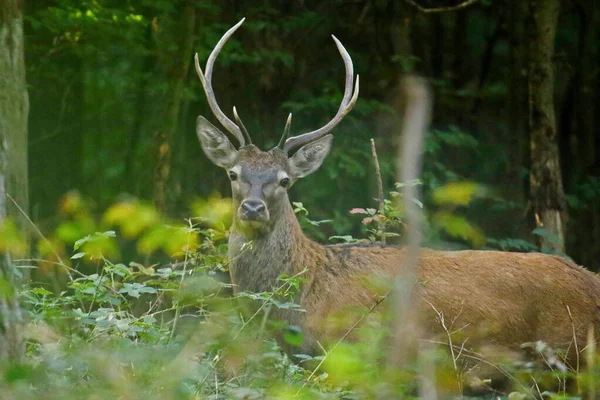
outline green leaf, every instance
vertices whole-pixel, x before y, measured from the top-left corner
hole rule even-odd
[[[276,300],[273,300],[273,305],[274,303],[276,307],[282,309],[292,309],[301,307],[297,304],[292,302],[280,302]]]
[[[116,274],[122,277],[132,275],[131,271],[123,264],[112,264],[105,267],[105,268],[107,272],[111,272]]]
[[[347,243],[352,243],[358,241],[350,235],[346,235],[338,236],[340,235],[336,235],[334,236],[329,237],[329,240],[340,240]]]
[[[409,187],[418,186],[423,184],[421,180],[419,179],[413,179],[415,180],[410,180],[406,182],[397,182],[396,181],[395,186],[397,189],[405,187]]]
[[[481,230],[470,223],[463,217],[454,215],[448,212],[441,211],[435,214],[433,218],[435,223],[452,236],[461,238],[470,241],[475,246],[479,247],[484,245],[486,241],[484,234]]]
[[[438,188],[434,191],[433,196],[434,201],[438,204],[447,204],[465,206],[469,204],[475,198],[482,197],[487,194],[486,188],[476,183],[466,181],[468,182],[454,182]]]
[[[424,206],[422,202],[415,198],[413,198],[412,201],[414,203],[422,209],[424,208]]]
[[[550,242],[553,243],[559,243],[560,239],[558,235],[543,228],[537,228],[532,231],[533,235],[537,235],[544,238]]]
[[[291,325],[286,328],[284,335],[285,342],[289,344],[294,346],[298,346],[302,345],[303,341],[303,333],[300,327],[295,325]]]

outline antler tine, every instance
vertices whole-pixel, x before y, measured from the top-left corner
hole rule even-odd
[[[343,105],[348,103],[352,94],[353,82],[354,73],[353,68],[353,64],[350,56],[340,41],[333,35],[331,35],[343,59],[345,67],[346,72],[345,89],[341,107],[340,110],[343,106]]]
[[[281,138],[276,148],[278,148],[282,150],[284,149],[284,145],[289,135],[291,128],[292,117],[292,113],[290,113],[287,119],[287,121]]]
[[[226,116],[220,108],[215,97],[212,85],[212,75],[214,63],[217,57],[224,45],[232,34],[238,29],[245,20],[244,18],[226,32],[219,41],[209,56],[206,67],[206,74],[203,73],[198,60],[198,54],[195,55],[195,63],[196,71],[206,94],[209,105],[214,115],[225,128],[240,142],[240,146],[243,147],[245,143],[244,135],[238,126]]]
[[[235,106],[233,106],[233,111],[234,117],[238,126],[240,127],[248,144],[252,144],[252,141],[248,131],[242,121],[237,112],[237,110]]]
[[[283,150],[287,153],[305,144],[318,139],[322,137],[332,130],[336,126],[337,126],[347,113],[351,111],[357,101],[359,92],[359,75],[356,76],[356,82],[353,86],[354,77],[353,64],[349,54],[342,44],[333,34],[332,37],[335,42],[339,52],[343,59],[346,71],[345,88],[344,95],[338,111],[331,121],[324,126],[314,131],[292,137],[286,140]]]

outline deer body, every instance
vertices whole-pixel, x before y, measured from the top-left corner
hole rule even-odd
[[[495,251],[440,251],[421,249],[417,273],[419,282],[417,306],[424,334],[431,338],[439,337],[443,341],[446,334],[440,322],[440,312],[449,321],[453,321],[454,330],[461,329],[471,345],[476,345],[478,340],[517,351],[522,343],[541,340],[556,348],[566,348],[573,345],[573,327],[579,344],[585,343],[590,323],[600,333],[600,281],[597,276],[565,258],[537,253],[511,253]],[[380,299],[380,295],[368,287],[368,280],[374,277],[392,279],[401,274],[405,250],[399,247],[372,245],[341,245],[323,246],[310,240],[303,234],[289,202],[285,217],[279,220],[275,229],[264,236],[251,237],[234,227],[230,238],[231,278],[237,290],[255,292],[269,291],[281,284],[276,280],[280,274],[295,275],[307,268],[306,281],[297,297],[303,312],[293,309],[277,310],[274,317],[300,327],[305,335],[302,349],[287,349],[293,352],[311,353],[317,351],[316,341],[336,340],[344,333],[343,329],[332,329],[328,317],[356,307],[368,309]],[[242,250],[242,244],[252,240],[252,249]]]
[[[234,107],[235,124],[222,112],[215,98],[211,82],[214,61],[226,41],[241,24],[243,20],[224,34],[209,57],[205,75],[201,69],[196,55],[196,68],[212,111],[220,122],[241,144],[237,150],[226,135],[201,116],[197,121],[197,133],[204,152],[213,163],[225,169],[230,176],[235,214],[229,244],[231,278],[238,291],[262,292],[272,290],[281,284],[276,279],[282,274],[292,276],[306,270],[305,279],[296,300],[304,311],[281,309],[275,311],[273,316],[301,328],[305,335],[301,352],[310,352],[316,349],[315,343],[330,338],[338,339],[347,328],[340,330],[328,323],[330,317],[354,307],[372,307],[381,297],[368,282],[372,278],[392,280],[403,274],[405,250],[397,247],[340,245],[324,246],[311,241],[303,234],[290,203],[287,190],[297,180],[317,170],[330,150],[332,137],[329,133],[353,107],[358,95],[358,77],[354,78],[350,56],[338,40],[334,39],[346,67],[346,84],[342,104],[332,121],[315,131],[289,138],[291,114],[278,147],[263,152],[253,145]],[[447,334],[440,323],[442,317],[473,344],[478,337],[493,345],[516,349],[524,342],[542,340],[558,348],[569,347],[575,336],[580,346],[585,343],[590,325],[600,332],[600,279],[594,274],[561,257],[534,253],[512,253],[492,251],[438,251],[421,249],[417,268],[417,311],[426,335]]]

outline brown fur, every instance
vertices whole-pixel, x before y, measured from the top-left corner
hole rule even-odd
[[[541,340],[557,348],[567,348],[573,340],[572,326],[576,329],[579,345],[585,343],[588,325],[600,328],[600,281],[596,275],[564,258],[537,253],[514,253],[494,251],[436,251],[422,248],[419,259],[418,276],[418,303],[423,325],[428,333],[445,335],[434,308],[449,320],[454,320],[454,329],[465,327],[463,335],[483,337],[487,343],[517,350],[522,343]],[[323,341],[327,339],[327,317],[348,307],[371,307],[379,298],[365,281],[372,277],[394,277],[402,272],[404,249],[396,247],[339,245],[335,246],[323,246],[309,240],[302,232],[290,206],[284,217],[276,222],[273,230],[265,235],[254,239],[253,248],[240,255],[240,249],[246,238],[234,228],[230,237],[231,277],[238,290],[259,291],[269,290],[279,285],[275,279],[282,273],[292,275],[308,268],[308,282],[304,284],[299,295],[299,302],[305,313],[292,310],[280,310],[276,316],[302,328],[306,337],[303,351],[315,350],[315,340]],[[572,324],[566,307],[569,306],[573,320]]]
[[[327,137],[305,145],[289,158],[279,148],[265,153],[252,145],[236,151],[226,137],[201,116],[198,121],[198,133],[204,150],[211,159],[236,177],[232,180],[233,202],[237,211],[229,240],[230,274],[237,291],[263,292],[272,290],[282,284],[276,279],[282,274],[295,275],[306,269],[308,282],[302,285],[296,300],[306,312],[284,309],[274,311],[274,317],[300,327],[304,333],[305,339],[300,352],[316,351],[316,341],[337,340],[350,325],[340,330],[330,324],[329,317],[344,313],[348,308],[373,306],[382,296],[368,283],[371,278],[381,278],[390,282],[402,274],[405,250],[399,247],[338,245],[324,246],[309,240],[302,232],[287,195],[287,185],[281,186],[282,179],[289,179],[289,184],[317,170],[329,149],[332,139]],[[598,331],[600,327],[600,278],[565,258],[537,253],[515,253],[492,251],[439,251],[421,249],[417,271],[417,310],[427,336],[446,335],[439,320],[440,315],[452,323],[452,330],[460,329],[463,338],[469,338],[469,345],[485,344],[518,351],[521,343],[542,340],[556,348],[572,348],[574,327],[579,348],[585,346],[588,327],[592,326]],[[265,205],[265,212],[256,219],[246,219],[242,205],[249,198]]]

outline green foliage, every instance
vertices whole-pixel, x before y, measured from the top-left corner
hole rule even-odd
[[[26,241],[14,222],[9,219],[5,218],[0,221],[0,253],[5,253],[9,252],[16,255],[24,255],[28,248]]]
[[[572,193],[567,195],[566,198],[570,208],[577,210],[584,210],[600,197],[600,177],[596,176],[589,176],[577,185]]]
[[[361,322],[353,335],[359,342],[344,340],[322,348],[321,355],[296,354],[293,362],[284,356],[271,337],[280,333],[287,346],[302,346],[304,334],[297,326],[283,326],[270,318],[280,310],[299,309],[297,294],[311,271],[305,270],[293,276],[281,275],[272,291],[258,293],[240,292],[232,296],[230,286],[222,275],[227,269],[225,240],[228,232],[218,230],[224,223],[216,222],[214,208],[228,200],[214,198],[207,202],[195,202],[203,213],[180,229],[188,238],[180,242],[176,259],[166,261],[158,251],[146,254],[144,262],[124,261],[125,247],[166,225],[165,219],[151,207],[141,202],[116,203],[100,216],[89,221],[92,230],[109,222],[116,230],[95,231],[73,241],[48,240],[52,246],[67,246],[64,250],[54,247],[48,255],[69,254],[63,261],[37,259],[36,278],[20,289],[19,298],[27,313],[27,358],[24,364],[4,366],[0,387],[3,398],[34,399],[44,393],[45,398],[65,399],[87,397],[116,398],[131,395],[155,399],[246,398],[296,398],[317,399],[378,398],[384,393],[409,399],[414,393],[419,372],[416,368],[392,369],[384,364],[389,323],[384,312],[370,313],[363,309],[348,310],[339,322],[345,326],[357,319]],[[512,386],[520,391],[511,393],[512,398],[528,391],[527,384],[533,378],[537,384],[559,389],[550,398],[562,398],[567,392],[566,382],[571,377],[595,383],[595,373],[576,375],[565,367],[561,354],[540,342],[527,345],[545,362],[523,365],[513,361],[498,367],[510,372]],[[442,346],[421,353],[434,363],[437,373],[436,388],[442,393],[457,392],[470,357],[482,358],[465,350],[451,356]],[[355,208],[351,213],[362,216],[370,240],[380,239],[392,225],[402,226],[402,213],[387,199],[383,210]],[[57,230],[74,220],[90,215],[87,204],[79,197],[71,195],[63,200],[63,219]],[[465,191],[471,195],[477,190],[470,184],[442,188],[444,202],[465,205]],[[300,203],[294,203],[296,214],[306,217],[309,211]],[[495,241],[498,246],[526,246],[518,241]],[[389,291],[389,282],[373,282],[382,294]],[[391,194],[398,198],[404,186],[422,184],[417,181],[396,185],[400,191]],[[54,280],[67,279],[64,289]],[[159,247],[165,255],[170,246]],[[355,241],[349,234],[341,240]],[[457,187],[459,196],[451,195]]]
[[[25,2],[25,26],[30,108],[31,213],[47,236],[28,245],[11,221],[0,222],[0,252],[11,252],[19,274],[28,268],[34,278],[19,293],[28,313],[28,360],[23,365],[6,367],[0,380],[1,398],[381,398],[413,395],[415,371],[400,371],[391,379],[379,362],[386,355],[378,345],[386,329],[382,321],[368,321],[361,344],[344,343],[317,356],[298,354],[299,366],[283,357],[271,339],[268,316],[280,309],[297,308],[295,295],[305,276],[281,277],[273,292],[231,294],[227,278],[226,239],[232,213],[229,201],[210,194],[227,191],[227,178],[202,156],[192,126],[197,115],[211,116],[189,59],[183,88],[172,85],[185,36],[180,33],[186,2],[166,0],[45,0]],[[408,3],[387,1],[367,2],[234,2],[192,2],[197,11],[191,46],[203,65],[222,34],[244,15],[248,21],[221,51],[214,75],[215,93],[227,115],[235,104],[259,147],[268,148],[277,142],[288,112],[294,112],[293,135],[323,126],[337,111],[343,90],[343,65],[329,35],[333,33],[345,44],[361,77],[361,97],[355,109],[335,131],[335,147],[319,172],[294,186],[291,196],[303,229],[320,242],[400,242],[405,229],[400,201],[402,185],[396,186],[396,148],[402,99],[396,99],[399,71],[418,71],[430,77],[435,94],[434,126],[426,135],[422,181],[404,184],[422,184],[423,245],[459,248],[483,247],[511,251],[546,251],[533,243],[538,236],[552,239],[552,233],[530,227],[524,184],[529,174],[520,152],[527,148],[526,135],[506,116],[515,82],[509,80],[513,39],[507,43],[506,2],[483,1],[458,13],[414,14]],[[575,135],[563,126],[565,161],[577,171],[576,179],[566,175],[568,211],[573,215],[568,229],[579,229],[573,240],[598,236],[587,228],[597,213],[600,179],[590,173],[591,164],[576,163],[586,129],[564,109],[561,119],[573,121]],[[557,96],[571,88],[592,94],[593,78],[582,76],[567,82],[576,68],[565,61],[597,56],[597,44],[580,56],[574,53],[585,40],[577,33],[582,11],[576,7],[562,15],[557,42]],[[168,118],[177,119],[170,144],[169,216],[161,215],[150,205],[157,152],[156,134]],[[565,396],[564,374],[528,364],[515,366],[515,376],[528,387],[538,382],[559,382],[559,396]],[[394,189],[379,210],[369,144],[371,136],[377,140],[385,189]],[[442,381],[454,386],[457,372],[445,352],[432,354]],[[283,333],[288,344],[300,344],[303,335],[291,327]],[[531,349],[555,361],[555,353],[539,344]],[[175,117],[164,112],[171,100],[181,105]],[[594,104],[565,97],[557,105]],[[577,376],[594,384],[599,371]],[[189,207],[182,202],[197,194],[204,196]],[[131,193],[142,200],[113,202]],[[402,38],[403,22],[409,22],[412,31]],[[586,249],[593,263],[600,259]]]
[[[120,226],[121,230],[88,234],[72,244],[72,262],[84,263],[73,267],[60,261],[59,274],[70,279],[64,290],[54,291],[44,281],[55,276],[53,272],[42,273],[36,283],[31,282],[20,290],[20,298],[27,311],[28,360],[23,366],[6,368],[0,386],[1,397],[36,398],[43,392],[47,398],[77,398],[93,396],[113,398],[131,395],[158,398],[201,398],[207,396],[225,396],[229,398],[247,398],[254,395],[285,397],[297,391],[309,372],[292,364],[282,356],[274,343],[252,333],[265,330],[265,321],[272,309],[299,308],[294,299],[307,271],[291,276],[282,275],[278,279],[281,285],[268,293],[240,293],[233,298],[228,295],[229,285],[218,276],[227,266],[222,243],[224,236],[209,228],[194,224],[184,232],[191,238],[202,237],[198,252],[186,246],[178,261],[148,265],[132,261],[128,263],[116,262],[107,258],[106,245],[95,245],[106,240],[124,244],[122,234],[129,239],[144,240],[145,231],[153,231],[164,222],[153,209],[139,203],[129,202],[112,205],[101,220]],[[249,319],[239,318],[245,298],[259,304]],[[284,337],[288,343],[298,345],[302,343],[302,333],[290,327]],[[300,398],[313,398],[315,387],[303,390]],[[70,198],[78,203],[77,214],[87,213],[79,198]],[[141,219],[133,230],[131,220],[123,224],[131,215]],[[86,272],[85,264],[95,265],[94,272]],[[319,389],[326,398],[329,390],[323,386]],[[92,244],[97,252],[82,251]],[[43,265],[48,261],[39,259],[38,264]],[[150,214],[157,218],[143,218]]]

